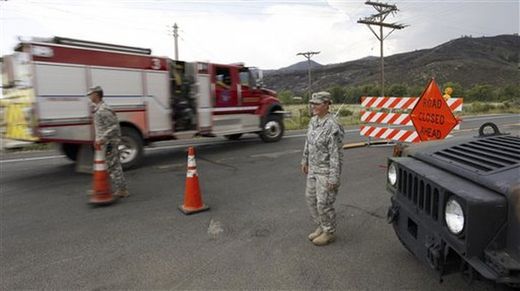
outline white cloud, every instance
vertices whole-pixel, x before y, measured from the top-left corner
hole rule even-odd
[[[269,69],[284,67],[305,59],[295,54],[302,51],[322,51],[312,59],[324,64],[348,61],[371,55],[379,55],[379,41],[365,25],[358,24],[357,20],[376,12],[362,1],[280,1],[276,0],[260,1],[178,1],[118,0],[110,1],[15,0],[0,2],[1,54],[9,53],[16,43],[16,35],[49,37],[60,36],[151,48],[156,55],[174,56],[173,38],[167,28],[176,21],[180,27],[180,58],[187,61],[202,60],[225,63],[240,62]],[[402,22],[411,26],[393,33],[385,41],[385,55],[434,46],[462,35],[476,36],[518,32],[518,1],[458,1],[395,1],[400,11],[394,16],[387,17],[389,22]]]

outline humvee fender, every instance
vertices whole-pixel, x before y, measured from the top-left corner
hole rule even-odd
[[[480,128],[478,136],[453,138],[441,141],[418,144],[395,150],[401,156],[388,158],[387,189],[392,195],[390,207],[388,211],[388,222],[392,224],[399,239],[406,248],[419,259],[439,272],[441,276],[459,271],[470,281],[478,274],[494,282],[520,287],[520,137],[501,133],[495,124],[487,123]]]

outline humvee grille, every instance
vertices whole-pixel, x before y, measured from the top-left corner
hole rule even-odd
[[[431,217],[434,221],[438,221],[439,209],[439,202],[441,198],[440,196],[441,192],[439,188],[416,174],[406,169],[399,168],[399,173],[398,190],[404,197],[421,210],[423,210],[426,215]]]
[[[463,167],[478,171],[489,172],[520,164],[520,137],[514,136],[504,135],[494,137],[481,139],[462,144],[439,151],[433,154],[451,163],[455,163]]]

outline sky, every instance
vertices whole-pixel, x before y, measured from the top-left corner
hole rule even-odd
[[[219,1],[195,0],[189,1],[158,0],[0,0],[0,55],[10,54],[20,38],[57,36],[140,47],[151,48],[153,55],[175,57],[172,26],[175,22],[179,27],[179,59],[186,61],[208,61],[218,63],[235,63],[240,62],[265,69],[279,69],[307,59],[296,55],[300,52],[320,51],[311,59],[322,64],[340,63],[370,56],[380,56],[379,41],[366,25],[356,22],[361,19],[377,12],[372,6],[365,4],[365,0],[331,1],[309,0],[225,0]],[[520,28],[520,0],[444,0],[426,1],[416,0],[402,1],[396,0],[380,2],[396,5],[399,11],[388,16],[385,22],[408,25],[404,29],[394,31],[384,40],[384,56],[433,47],[462,36],[479,37],[518,33]],[[385,29],[385,35],[391,30]]]

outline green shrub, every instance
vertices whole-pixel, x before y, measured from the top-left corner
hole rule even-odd
[[[342,108],[338,111],[334,111],[333,113],[339,117],[345,117],[353,115],[353,111],[350,110],[344,107]]]
[[[491,110],[496,108],[496,106],[492,104],[486,103],[476,102],[474,102],[470,105],[469,112],[476,113],[485,113],[491,111]]]
[[[310,116],[310,107],[308,106],[304,106],[301,108],[299,108],[299,114],[302,116]]]

